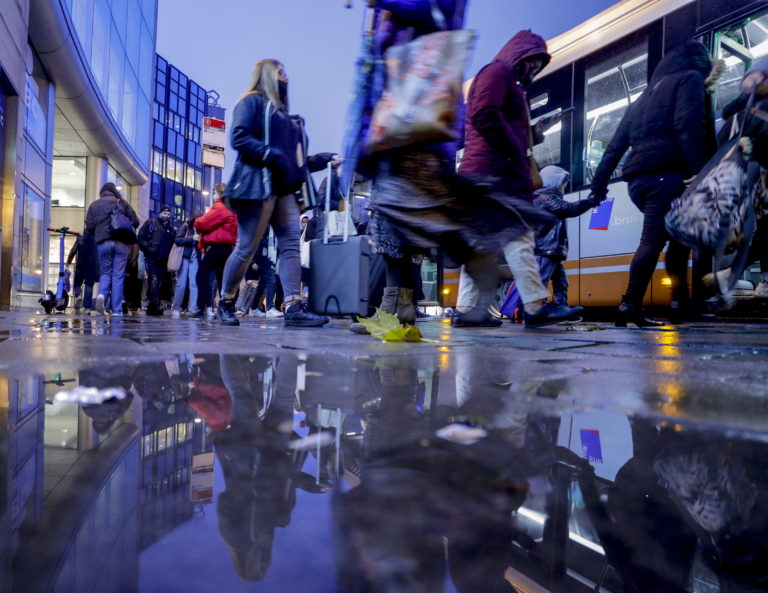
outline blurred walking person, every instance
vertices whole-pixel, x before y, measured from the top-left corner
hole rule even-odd
[[[607,187],[613,173],[628,150],[632,149],[622,169],[622,179],[628,182],[630,198],[644,216],[640,243],[631,262],[628,285],[619,307],[616,326],[623,327],[632,322],[639,327],[658,326],[664,323],[646,318],[642,308],[643,300],[664,246],[669,243],[665,261],[667,273],[672,282],[672,316],[674,321],[680,320],[689,307],[687,279],[689,249],[671,239],[666,230],[664,220],[673,199],[685,192],[685,181],[693,179],[715,151],[714,125],[706,107],[707,78],[713,66],[706,48],[700,43],[691,41],[666,55],[656,68],[645,91],[626,111],[595,173],[592,185],[592,195],[603,198],[607,195]]]
[[[414,285],[413,258],[423,255],[431,248],[440,248],[455,261],[465,264],[467,272],[474,278],[479,291],[477,310],[466,313],[467,321],[485,319],[496,288],[498,272],[494,256],[508,240],[524,230],[518,213],[478,186],[455,174],[456,141],[434,143],[416,143],[378,153],[365,159],[361,165],[374,179],[370,204],[371,212],[368,234],[374,253],[383,255],[386,267],[386,281],[381,310],[395,314],[402,323],[414,323],[416,316],[413,297]],[[377,10],[374,27],[376,39],[375,52],[382,59],[388,49],[424,35],[444,30],[457,30],[463,27],[466,4],[465,0],[369,0],[368,5]],[[454,137],[460,137],[459,97],[456,98]],[[370,104],[378,106],[382,91],[372,86]],[[359,134],[364,138],[368,135],[364,118],[359,123]],[[351,324],[350,330],[366,334],[361,324]]]
[[[487,65],[477,74],[470,89],[467,106],[465,149],[459,170],[460,174],[492,180],[493,188],[505,195],[532,203],[535,188],[534,179],[539,174],[532,156],[534,133],[531,127],[529,108],[526,90],[536,76],[550,61],[545,40],[527,29],[517,33],[502,49],[491,63]],[[522,299],[526,327],[540,327],[575,317],[582,310],[547,302],[549,292],[541,279],[538,263],[534,255],[535,233],[529,229],[504,247],[504,254]],[[453,325],[459,327],[494,327],[502,323],[486,314],[480,317],[475,295],[476,291],[470,278],[463,270],[457,306],[458,313],[452,320]],[[476,315],[468,317],[473,310]]]
[[[195,210],[190,218],[181,225],[175,237],[175,245],[184,248],[181,265],[176,276],[176,285],[172,303],[172,315],[175,319],[179,317],[186,293],[189,292],[188,305],[188,313],[195,314],[198,310],[197,306],[198,302],[197,275],[200,261],[200,252],[198,246],[200,239],[200,235],[194,226],[195,221],[202,215],[201,211]]]
[[[148,292],[149,303],[147,309],[147,315],[154,316],[162,316],[163,312],[160,291],[167,272],[167,261],[176,236],[177,230],[172,224],[170,207],[166,205],[162,207],[157,217],[148,219],[141,227],[138,234],[138,243],[144,255],[145,265],[148,282]]]
[[[274,264],[269,257],[269,236],[264,236],[255,255],[251,266],[246,274],[245,279],[252,282],[259,279],[251,307],[250,314],[255,317],[281,318],[285,315],[275,307],[276,279]],[[260,308],[263,300],[264,308]]]
[[[235,313],[235,299],[239,285],[253,259],[268,225],[274,230],[278,249],[278,272],[285,290],[284,322],[286,326],[314,327],[326,324],[330,319],[310,312],[302,298],[301,285],[300,236],[300,212],[295,193],[306,180],[308,171],[321,170],[337,156],[327,152],[309,158],[307,163],[300,163],[298,156],[307,146],[306,137],[288,111],[288,78],[284,66],[276,60],[260,60],[254,68],[248,90],[234,106],[231,143],[239,155],[227,189],[227,203],[238,216],[238,242],[225,267],[222,288],[222,301],[217,314],[222,325],[240,325]]]
[[[226,184],[216,184],[215,190],[218,197],[209,211],[195,220],[194,227],[200,234],[200,242],[203,246],[204,252],[197,274],[197,310],[192,317],[203,317],[212,310],[215,297],[215,283],[222,291],[224,269],[227,259],[231,254],[234,246],[237,242],[238,222],[237,215],[225,206],[223,194]]]
[[[86,231],[93,234],[96,242],[100,265],[99,291],[94,308],[102,314],[108,310],[120,317],[123,313],[122,307],[126,267],[131,247],[136,241],[135,229],[139,227],[139,220],[135,212],[128,202],[124,200],[114,183],[108,182],[101,187],[99,199],[90,205],[86,214]],[[127,218],[128,226],[132,226],[131,230],[115,228],[115,224],[119,224]]]

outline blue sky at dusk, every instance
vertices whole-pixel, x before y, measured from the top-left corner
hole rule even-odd
[[[285,64],[290,78],[291,111],[306,117],[312,152],[339,151],[344,118],[354,76],[354,64],[359,51],[363,9],[363,0],[354,0],[354,10],[345,9],[343,0],[160,0],[156,51],[204,87],[221,93],[221,104],[229,109],[243,91],[254,63],[263,58],[277,58]],[[471,76],[494,56],[504,43],[519,29],[530,28],[548,40],[615,4],[615,0],[470,0],[467,26],[478,31],[479,39],[467,75]],[[227,151],[228,169],[232,166],[233,153]]]

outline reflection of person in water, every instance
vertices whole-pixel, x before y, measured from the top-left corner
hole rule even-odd
[[[431,427],[435,422],[445,423],[445,419],[435,419],[420,405],[416,369],[413,359],[394,357],[357,369],[371,375],[372,379],[362,383],[373,388],[361,406],[364,430],[360,456],[355,462],[360,485],[345,493],[337,492],[334,506],[335,520],[339,529],[337,541],[339,580],[339,590],[365,593],[442,592],[444,587],[447,551],[448,566],[453,582],[460,593],[510,593],[516,590],[503,578],[509,562],[511,540],[510,512],[521,504],[525,490],[508,475],[515,453],[493,435],[482,442],[469,446],[452,443],[436,438]],[[345,456],[345,466],[354,464]]]
[[[768,555],[768,446],[752,442],[738,441],[716,433],[676,431],[670,427],[658,428],[652,421],[636,419],[632,421],[634,456],[620,469],[604,503],[596,496],[596,490],[584,474],[580,480],[586,504],[605,550],[607,559],[620,575],[627,593],[643,592],[682,593],[690,590],[697,545],[701,546],[703,559],[720,580],[720,590],[729,593],[750,593],[767,590],[768,578],[764,569]]]
[[[315,478],[300,471],[307,454],[290,446],[298,438],[293,429],[296,382],[296,362],[286,357],[275,360],[232,355],[220,355],[222,383],[231,396],[232,405],[231,424],[215,434],[215,450],[224,474],[227,489],[219,496],[217,510],[221,535],[231,551],[236,571],[241,578],[248,581],[258,581],[265,577],[270,565],[275,528],[288,526],[296,499],[296,487],[311,492],[323,492],[327,487],[315,484]],[[274,391],[265,380],[275,370]]]
[[[121,418],[130,407],[133,397],[131,393],[132,381],[132,368],[129,364],[118,368],[112,367],[97,367],[79,371],[79,385],[86,387],[94,387],[102,389],[121,387],[128,393],[124,399],[111,399],[97,405],[82,405],[81,407],[84,413],[93,420],[93,428],[100,435],[106,435],[120,417]]]

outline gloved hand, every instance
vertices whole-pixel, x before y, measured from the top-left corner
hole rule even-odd
[[[590,194],[587,199],[592,203],[593,207],[597,207],[604,201],[607,199],[607,194]]]

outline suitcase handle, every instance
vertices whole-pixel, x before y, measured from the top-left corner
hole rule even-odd
[[[327,178],[326,185],[325,206],[324,210],[325,214],[325,221],[323,233],[323,244],[328,244],[331,239],[329,235],[329,226],[330,204],[332,185],[332,180],[333,166],[330,161],[327,166]],[[351,208],[350,197],[351,187],[344,197],[345,215],[343,225],[342,243],[346,243],[349,238],[349,227],[351,220]]]

